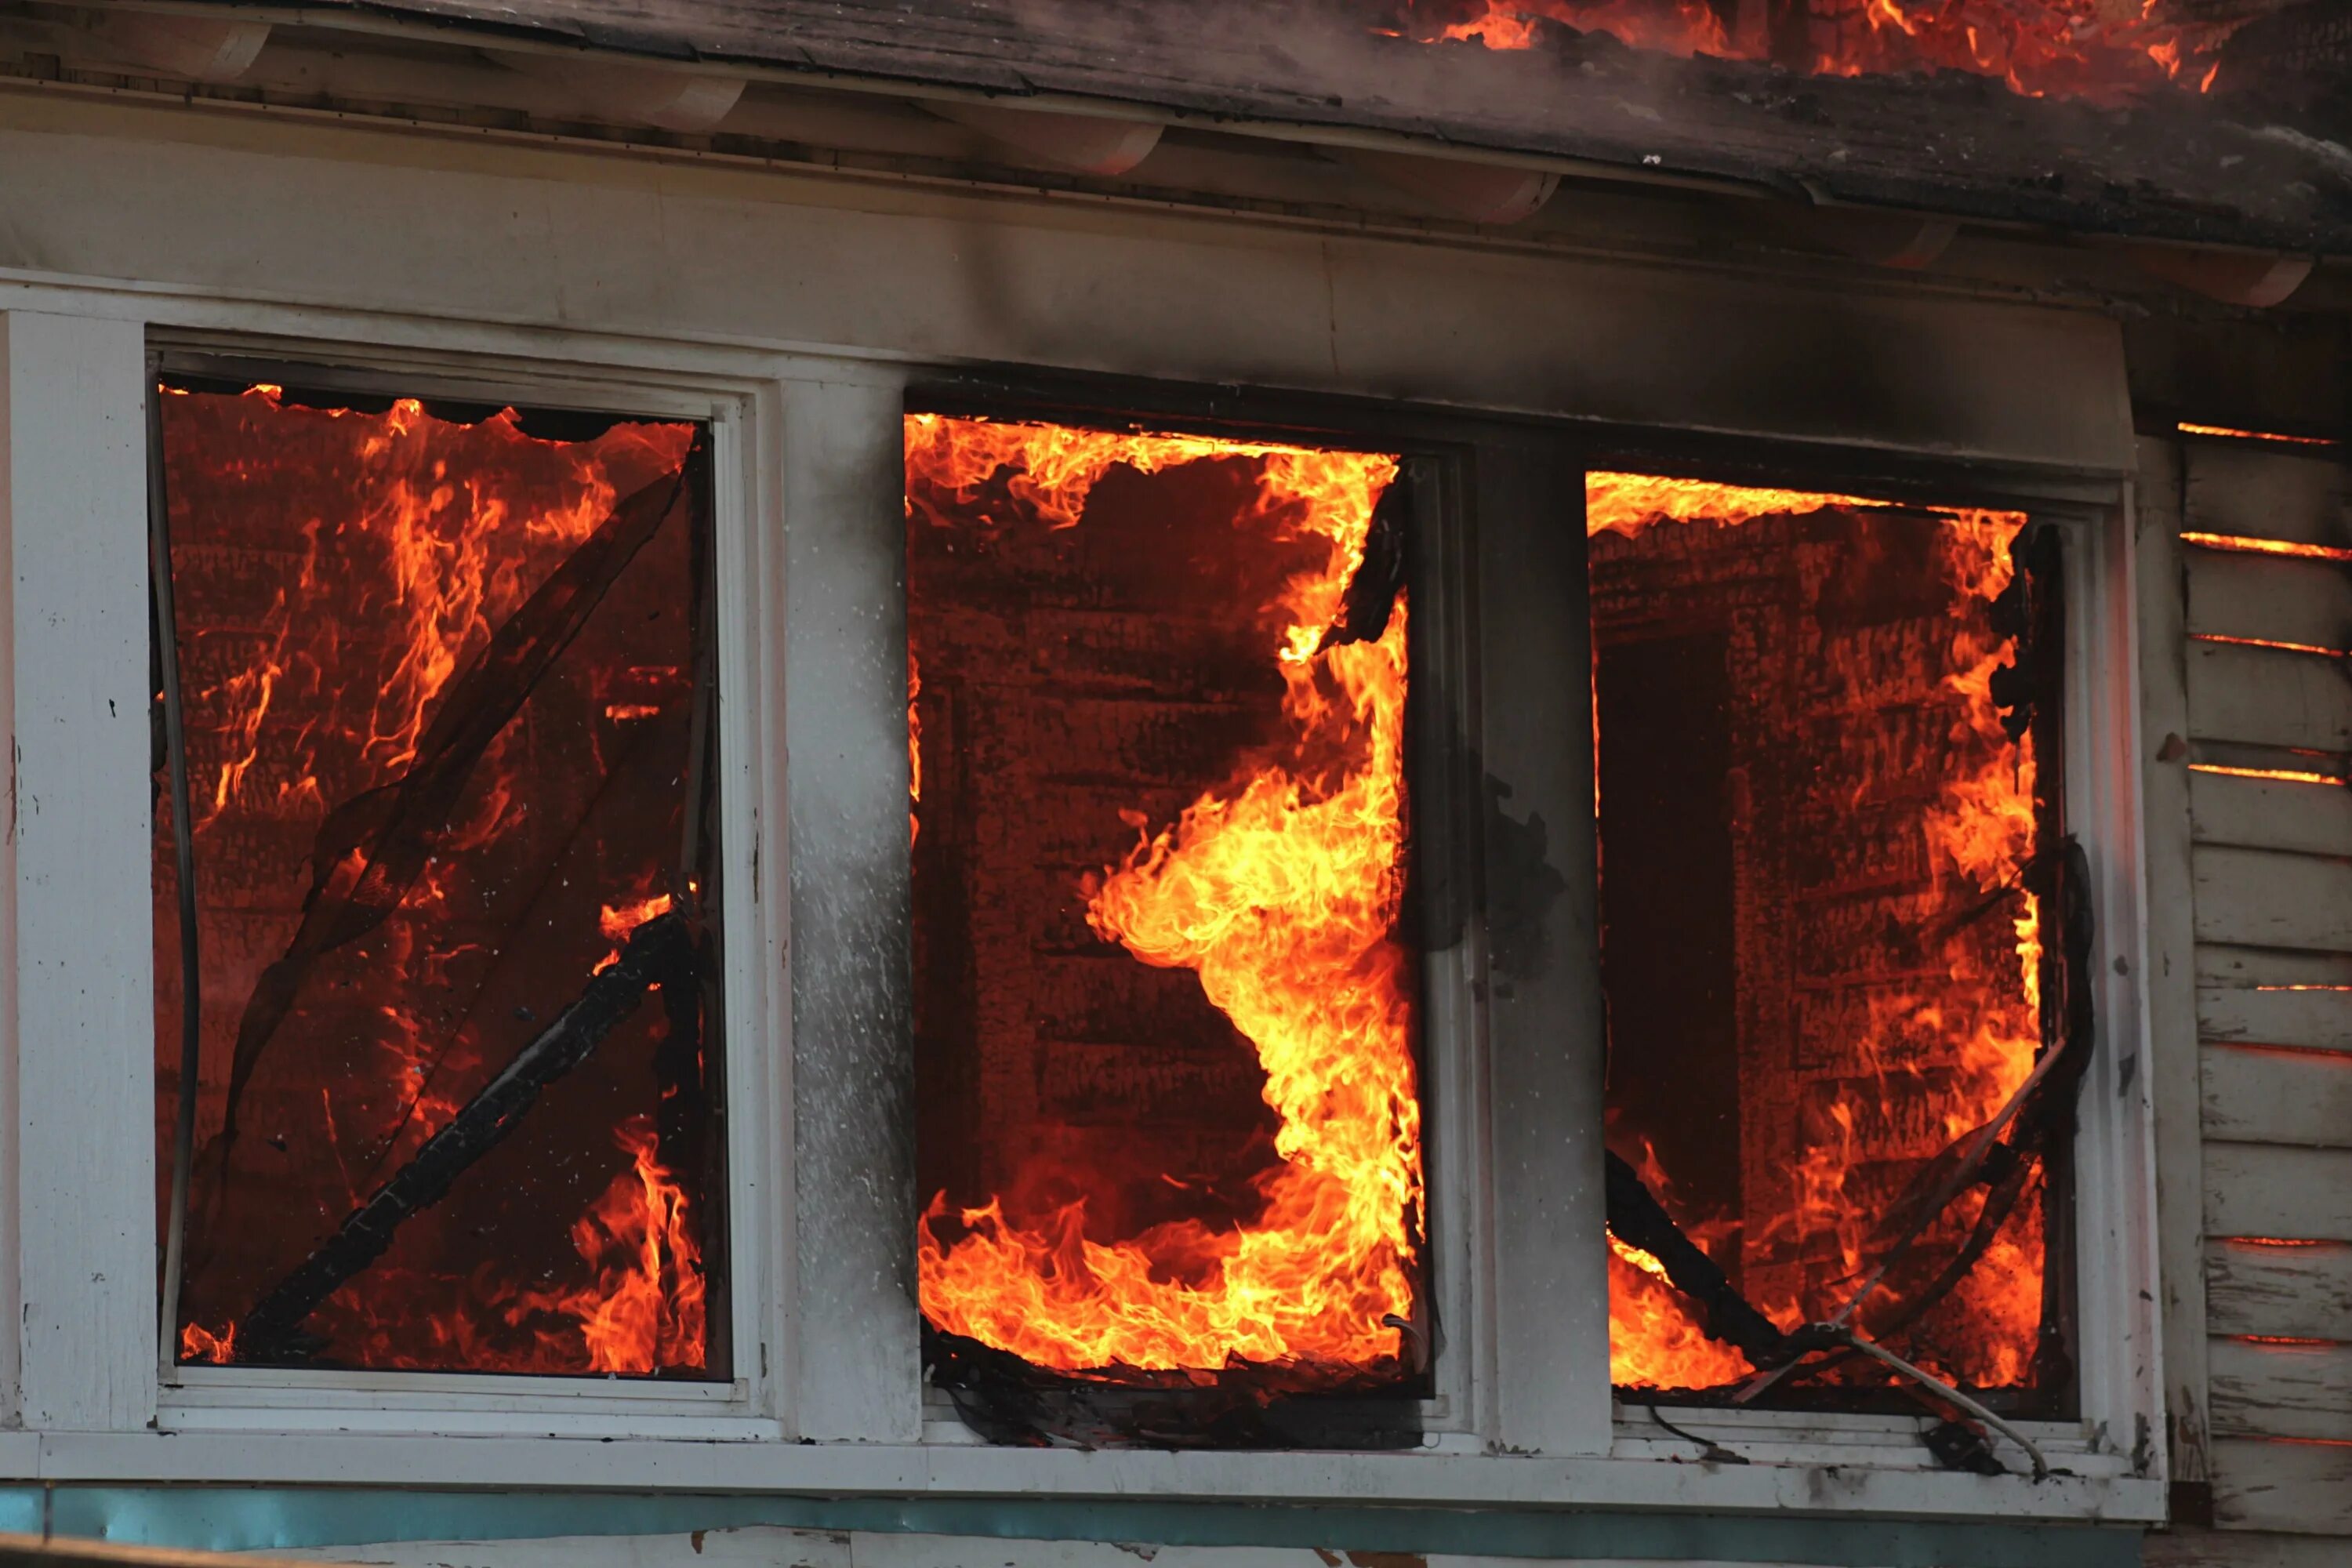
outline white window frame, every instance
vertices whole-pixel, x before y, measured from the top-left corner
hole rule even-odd
[[[1478,742],[1517,821],[1540,816],[1569,889],[1540,943],[1561,960],[1497,986],[1481,946],[1453,958],[1485,1042],[1467,1069],[1486,1144],[1477,1164],[1468,1321],[1448,1325],[1474,1392],[1430,1447],[1403,1454],[1067,1453],[979,1447],[924,1424],[904,1195],[871,1180],[877,1142],[904,1137],[905,980],[872,921],[905,906],[902,367],[869,354],[826,355],[88,288],[0,287],[0,524],[13,554],[5,692],[20,745],[17,833],[6,858],[7,1026],[15,1050],[0,1090],[18,1152],[0,1210],[0,1287],[23,1323],[0,1354],[22,1433],[0,1435],[0,1472],[47,1479],[526,1485],[879,1493],[932,1492],[1716,1509],[2125,1521],[2162,1515],[2162,1444],[2136,1469],[2132,1430],[2158,1416],[2153,1302],[2125,1300],[2153,1278],[2144,1071],[2126,1085],[2120,1065],[2143,1041],[2131,571],[2122,485],[2006,474],[2014,496],[2071,528],[2070,802],[2099,882],[2100,1048],[2084,1093],[2082,1317],[2118,1304],[2119,1331],[2082,1345],[2084,1420],[2034,1428],[2068,1475],[2040,1486],[1933,1470],[1908,1420],[1679,1414],[1758,1464],[1694,1466],[1687,1447],[1612,1419],[1600,1196],[1598,1064],[1559,1048],[1577,1017],[1598,1052],[1591,879],[1590,740],[1580,683],[1556,678],[1588,664],[1581,530],[1549,527],[1581,480],[1553,434],[1487,435],[1468,463],[1480,614],[1450,634],[1486,692]],[[727,940],[736,1382],[714,1397],[653,1384],[191,1368],[158,1378],[153,1299],[152,1065],[146,790],[146,582],[143,413],[148,343],[379,373],[383,385],[709,418],[715,430],[723,700],[721,833],[731,870]],[[1494,693],[1549,689],[1553,723],[1503,722]],[[1534,1096],[1592,1136],[1567,1140],[1514,1109]],[[85,1135],[93,1116],[138,1129],[129,1158]],[[845,917],[824,894],[861,869],[868,904]],[[168,1436],[236,1433],[235,1444],[170,1443]]]
[[[2131,498],[2101,487],[2014,477],[1966,497],[1969,502],[2019,510],[2061,531],[2066,633],[2063,773],[2066,822],[2089,860],[2094,944],[2084,977],[2094,992],[2094,1053],[2079,1090],[2074,1157],[2076,1339],[2074,1342],[2080,1417],[2015,1422],[2054,1465],[2084,1473],[2164,1479],[2159,1316],[2153,1290],[2155,1263],[2153,1123],[2146,1068],[2147,945],[2139,766],[2138,636]],[[1874,1463],[1930,1465],[1917,1442],[1926,1422],[1905,1416],[1682,1408],[1668,1412],[1675,1426],[1748,1458],[1795,1461],[1857,1454]],[[1656,1458],[1693,1458],[1693,1444],[1659,1428],[1643,1401],[1619,1404],[1614,1452]],[[2012,1467],[2021,1458],[2013,1444],[1996,1438],[1998,1456]],[[1857,479],[1860,493],[1902,493],[1872,486]]]

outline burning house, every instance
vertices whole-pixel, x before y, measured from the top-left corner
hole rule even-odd
[[[0,1512],[26,1535],[402,1563],[764,1563],[1364,1567],[1461,1561],[2316,1567],[2352,1542],[2352,37],[2323,0],[1421,0],[828,2],[0,0],[0,504],[11,772],[0,1245]]]

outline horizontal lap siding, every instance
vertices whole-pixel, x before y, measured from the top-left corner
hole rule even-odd
[[[2352,1055],[2331,1051],[2253,1047],[2208,1043],[2202,1049],[2202,1125],[2207,1139],[2334,1149],[2352,1148]]]
[[[2352,857],[2352,789],[2318,787],[2306,784],[2192,772],[2189,785],[2193,829],[2199,845],[2273,850],[2326,857]]]
[[[2207,1244],[2208,1323],[2216,1334],[2295,1338],[2320,1338],[2352,1342],[2352,1243],[2281,1244],[2218,1239]]]
[[[2188,631],[2194,637],[2216,637],[2286,643],[2341,650],[2352,621],[2352,575],[2314,570],[2307,560],[2193,547],[2188,553]]]
[[[2352,1536],[2352,1444],[2220,1437],[2212,1446],[2215,1521],[2222,1527]],[[2352,1560],[2352,1542],[2334,1542],[2342,1554],[2335,1562]]]
[[[2271,450],[2242,442],[2189,441],[2184,447],[2183,574],[2189,782],[2200,1060],[2209,1456],[2219,1537],[2186,1536],[2150,1561],[2243,1564],[2303,1563],[2296,1542],[2352,1563],[2352,1541],[2311,1541],[2352,1533],[2352,788],[2251,773],[2286,773],[2343,777],[2352,748],[2352,667],[2335,652],[2352,646],[2352,567],[2336,561],[2200,546],[2197,533],[2341,547],[2351,543],[2345,469],[2332,456]]]
[[[2352,747],[2352,683],[2346,680],[2340,662],[2315,655],[2227,643],[2193,641],[2188,655],[2188,691],[2195,738],[2208,741],[2339,753]],[[2297,562],[2296,566],[2311,573],[2343,569],[2332,563]]]

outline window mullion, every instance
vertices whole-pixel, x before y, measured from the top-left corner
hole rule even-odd
[[[0,1075],[10,1126],[15,1332],[7,1339],[24,1426],[49,1430],[131,1430],[146,1426],[155,1410],[154,1174],[152,966],[149,958],[150,757],[143,332],[137,322],[16,312],[0,318],[0,532],[7,552],[5,700],[15,751],[5,863],[5,1068]]]
[[[1611,1425],[1601,1145],[1601,1018],[1596,921],[1596,866],[1586,572],[1580,474],[1549,442],[1482,444],[1475,456],[1473,504],[1477,543],[1476,633],[1481,668],[1480,738],[1488,1005],[1493,1357],[1492,1440],[1513,1450],[1594,1454],[1609,1450]]]
[[[793,1425],[803,1438],[910,1442],[920,1435],[920,1373],[916,1296],[910,981],[902,391],[894,381],[794,382],[784,393],[785,725],[789,806],[796,1283],[793,1296]]]

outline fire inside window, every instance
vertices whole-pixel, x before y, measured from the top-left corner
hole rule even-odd
[[[1848,1329],[1999,1408],[2052,1413],[2070,1397],[2066,1231],[2071,1090],[2089,1043],[2080,965],[2082,879],[2062,842],[2062,607],[2055,534],[2011,512],[1904,509],[1845,498],[1602,473],[1588,477],[1608,1082],[1612,1382],[1691,1399],[1869,1405],[1909,1397],[1889,1365],[1807,1324]]]
[[[698,426],[181,381],[157,396],[160,580],[154,890],[159,1103],[170,1320],[180,1361],[315,1367],[724,1377],[722,1164],[710,758],[716,742],[706,437]]]
[[[928,1204],[918,1236],[930,1376],[990,1437],[1311,1443],[1328,1394],[1413,1394],[1422,1376],[1424,1237],[1413,965],[1404,936],[1406,632],[1397,458],[1372,453],[917,416],[906,424],[919,1161]],[[1384,1405],[1400,1442],[1413,1405]]]

